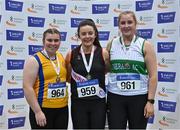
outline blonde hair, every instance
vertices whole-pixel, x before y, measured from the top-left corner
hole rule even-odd
[[[133,18],[135,22],[135,24],[137,24],[137,20],[134,12],[132,11],[123,11],[123,12],[119,14],[118,21],[118,26],[120,21],[120,20],[122,16],[123,15],[127,15],[128,14],[132,15]]]

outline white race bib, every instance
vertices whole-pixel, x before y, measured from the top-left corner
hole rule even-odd
[[[84,97],[94,96],[99,94],[99,83],[97,79],[92,79],[94,80],[88,80],[84,82],[77,82],[77,88],[78,96],[79,98]]]
[[[66,82],[62,82],[58,83],[49,83],[48,86],[48,93],[47,97],[48,99],[59,98],[64,98],[66,95]]]
[[[140,75],[118,75],[117,78],[117,86],[118,86],[120,90],[124,91],[133,90],[139,90],[140,88]]]

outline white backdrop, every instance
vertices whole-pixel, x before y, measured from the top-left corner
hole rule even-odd
[[[159,129],[180,129],[180,81],[178,77],[180,76],[180,52],[178,51],[180,47],[179,43],[180,39],[180,0],[105,0],[101,1],[95,0],[41,0],[43,1],[37,0],[0,0],[0,79],[0,129],[19,129],[30,128],[28,117],[28,106],[26,102],[22,88],[22,71],[25,59],[42,48],[42,34],[47,28],[54,27],[61,31],[62,39],[62,43],[59,50],[65,57],[67,51],[79,44],[76,36],[77,26],[82,19],[89,18],[94,20],[98,28],[101,45],[105,48],[107,41],[118,35],[117,18],[120,13],[125,10],[131,10],[135,12],[138,20],[138,34],[152,42],[154,45],[158,60],[158,86],[156,95],[155,110],[155,116],[149,119],[148,128]]]

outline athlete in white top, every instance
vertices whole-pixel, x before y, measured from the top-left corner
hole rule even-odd
[[[154,106],[153,106],[157,84],[157,64],[156,55],[152,43],[136,35],[136,25],[137,23],[135,15],[132,11],[123,11],[119,16],[119,28],[122,35],[114,39],[108,43],[107,48],[110,54],[111,70],[109,75],[108,96],[108,111],[109,129],[126,129],[127,121],[129,125],[129,129],[145,129],[147,125],[147,121],[148,117],[154,115]]]

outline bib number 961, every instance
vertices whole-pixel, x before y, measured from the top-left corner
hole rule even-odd
[[[122,90],[133,90],[137,89],[138,85],[139,87],[139,82],[137,86],[137,83],[134,81],[119,81],[118,83],[118,87]]]

